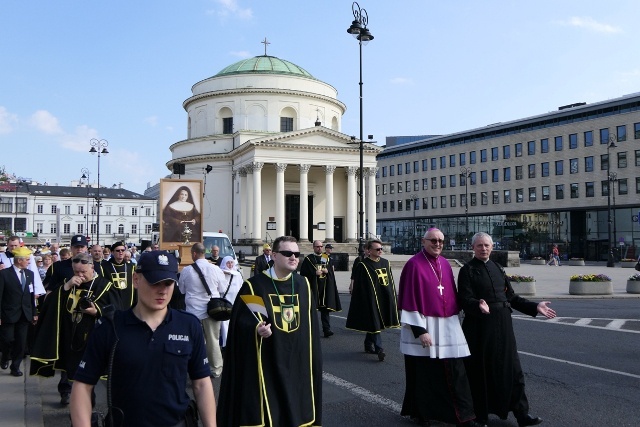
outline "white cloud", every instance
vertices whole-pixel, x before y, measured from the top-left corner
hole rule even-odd
[[[229,53],[233,56],[241,58],[248,58],[252,56],[249,51],[232,51]]]
[[[253,12],[251,8],[244,8],[239,6],[237,0],[214,0],[222,7],[219,9],[211,9],[204,11],[208,15],[214,15],[223,18],[234,16],[241,19],[245,20],[249,20],[253,18]]]
[[[154,127],[157,126],[158,122],[158,117],[156,116],[151,116],[144,118],[144,122]]]
[[[85,125],[81,125],[76,128],[75,133],[71,134],[65,133],[59,139],[62,147],[75,151],[81,152],[84,151],[88,152],[90,149],[90,140],[93,138],[99,139],[98,131]]]
[[[574,16],[565,21],[560,21],[560,25],[564,25],[578,27],[586,29],[591,31],[603,33],[617,33],[622,32],[622,29],[609,24],[598,22],[590,17],[576,17]]]
[[[391,83],[394,84],[402,85],[407,84],[411,84],[412,82],[412,80],[407,78],[401,77],[395,77],[390,80]]]
[[[49,112],[45,110],[38,110],[31,116],[30,121],[31,125],[40,131],[46,134],[53,135],[64,133],[59,124],[58,119],[54,115]]]
[[[18,123],[18,116],[9,112],[5,107],[0,106],[0,134],[7,134],[13,132],[13,126]]]

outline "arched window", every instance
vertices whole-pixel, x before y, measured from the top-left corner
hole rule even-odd
[[[228,107],[224,107],[219,110],[219,115],[221,123],[222,134],[234,134],[233,114],[232,110]]]
[[[125,230],[125,228],[124,224],[119,224],[118,227],[118,234],[124,234]]]
[[[280,132],[290,132],[296,130],[296,122],[297,114],[295,110],[290,107],[286,107],[281,111],[280,116]]]

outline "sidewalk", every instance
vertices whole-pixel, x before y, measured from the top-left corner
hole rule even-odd
[[[535,300],[546,299],[550,300],[559,299],[628,298],[640,298],[640,294],[626,294],[626,279],[637,271],[633,269],[619,267],[607,268],[605,262],[588,262],[586,266],[534,266],[525,262],[519,267],[510,267],[505,269],[508,274],[531,275],[536,278],[536,295],[526,297]],[[27,358],[21,367],[26,376],[16,378],[9,375],[9,371],[0,371],[0,413],[2,417],[0,424],[4,427],[43,427],[42,399],[39,390],[39,378],[26,375],[29,371],[29,363]],[[605,274],[612,278],[613,288],[613,295],[591,296],[573,296],[568,293],[570,276],[577,274]],[[349,271],[336,272],[336,276],[339,293],[348,294],[350,275]],[[401,264],[411,257],[407,255],[389,255],[385,256],[395,265]],[[397,287],[402,268],[392,268],[394,278]],[[250,268],[243,266],[243,273],[245,278],[249,276]],[[460,268],[453,268],[454,275],[456,278]]]

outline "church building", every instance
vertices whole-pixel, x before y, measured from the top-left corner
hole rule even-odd
[[[193,85],[192,95],[182,103],[188,115],[187,139],[171,144],[172,159],[166,165],[172,171],[174,163],[185,164],[185,173],[180,179],[204,179],[203,231],[221,231],[229,234],[234,242],[254,245],[264,241],[271,241],[281,235],[292,235],[303,242],[319,239],[328,242],[356,242],[358,238],[358,187],[360,159],[360,145],[358,140],[341,132],[341,121],[347,106],[337,99],[337,90],[291,62],[266,54],[237,62],[224,68],[220,72]],[[382,149],[366,142],[363,146],[363,173],[365,225],[364,229],[368,236],[375,234],[376,214],[375,180],[377,155]]]

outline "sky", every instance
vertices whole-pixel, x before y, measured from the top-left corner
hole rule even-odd
[[[169,174],[170,145],[187,138],[187,115],[181,103],[191,95],[191,86],[242,59],[264,54],[263,38],[270,42],[267,53],[301,66],[315,77],[334,86],[347,109],[342,121],[342,133],[359,135],[359,42],[346,32],[353,19],[351,1],[335,0],[108,0],[4,0],[0,6],[0,166],[16,176],[50,184],[69,185],[80,178],[83,168],[89,169],[91,183],[97,182],[98,159],[89,153],[91,139],[107,140],[109,154],[100,158],[100,185],[110,187],[115,184],[139,193]],[[383,144],[386,136],[447,134],[550,112],[563,105],[579,102],[597,102],[640,91],[640,57],[638,53],[640,2],[636,0],[541,0],[535,1],[473,0],[363,0],[358,3],[367,11],[369,28],[375,39],[363,47],[363,132]]]

